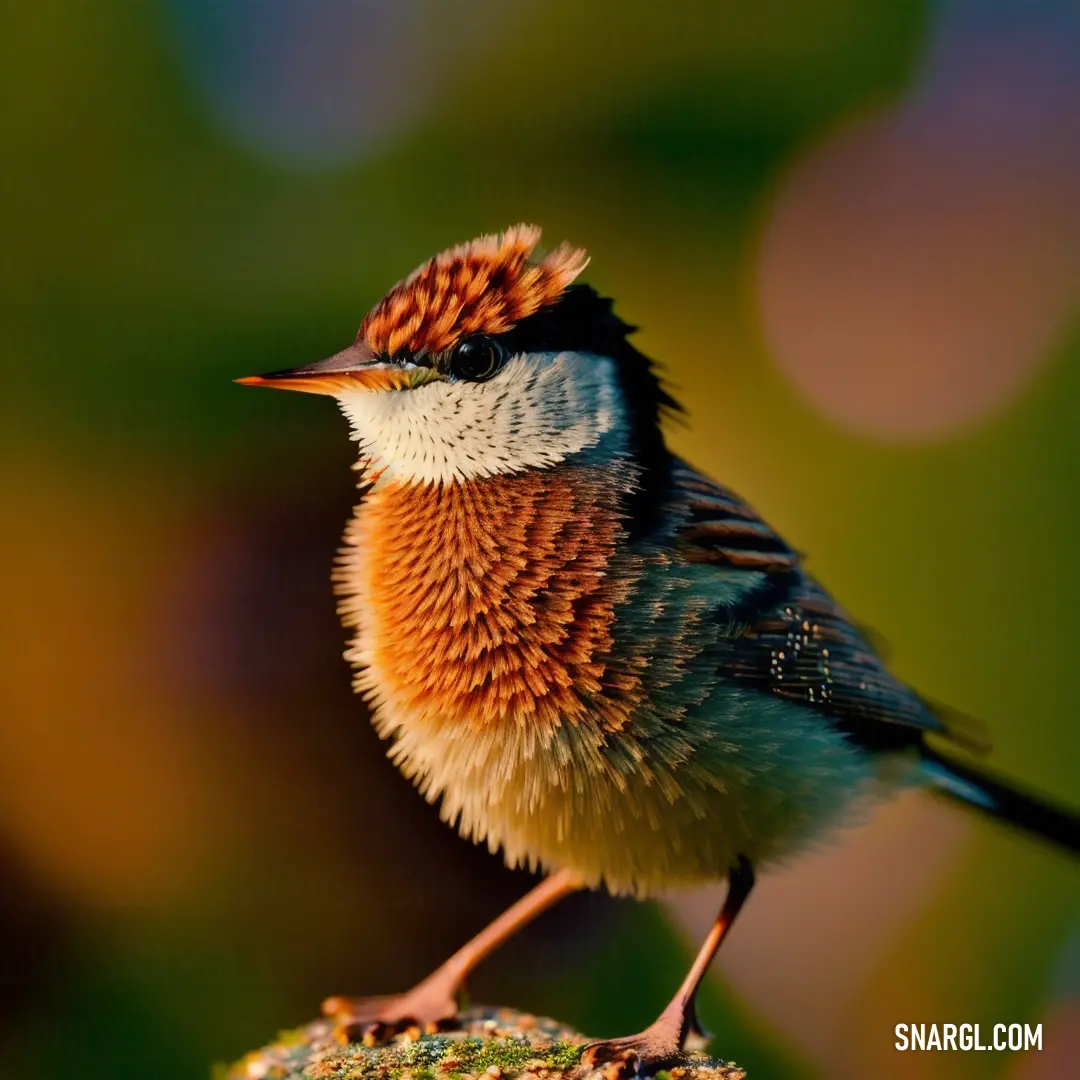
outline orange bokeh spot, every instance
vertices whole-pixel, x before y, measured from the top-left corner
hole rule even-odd
[[[963,108],[943,119],[928,111],[916,115],[874,116],[840,130],[795,165],[776,196],[761,241],[758,286],[765,333],[776,360],[800,392],[830,418],[861,433],[887,440],[927,439],[947,435],[998,410],[1019,394],[1044,362],[1080,298],[1080,216],[1074,211],[1080,186],[1080,148],[980,128]],[[981,133],[968,135],[965,118]]]

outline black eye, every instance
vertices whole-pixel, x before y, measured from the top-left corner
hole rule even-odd
[[[447,369],[452,376],[464,380],[478,382],[491,378],[501,367],[504,357],[504,349],[499,342],[488,336],[479,335],[464,339],[451,349],[447,363]]]

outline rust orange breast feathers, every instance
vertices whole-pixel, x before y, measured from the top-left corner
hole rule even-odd
[[[626,598],[638,561],[620,548],[625,538],[619,485],[600,467],[566,467],[476,479],[445,485],[398,482],[376,485],[355,517],[337,576],[343,616],[358,629],[351,659],[362,665],[361,681],[386,710],[401,710],[426,723],[462,725],[473,728],[530,723],[547,727],[580,721],[599,698],[607,701],[606,723],[619,725],[634,700],[624,676],[609,669],[615,607]]]

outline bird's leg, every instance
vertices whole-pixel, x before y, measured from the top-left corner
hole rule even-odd
[[[695,1013],[695,999],[698,988],[720,945],[752,889],[754,877],[750,862],[742,856],[729,876],[729,890],[718,916],[677,993],[655,1022],[639,1034],[591,1044],[583,1054],[583,1062],[594,1067],[605,1062],[620,1064],[624,1067],[614,1072],[624,1074],[649,1074],[678,1060],[683,1052],[688,1034],[701,1031]]]
[[[581,881],[569,871],[561,870],[547,877],[493,921],[424,980],[404,994],[364,999],[335,996],[323,1001],[322,1012],[335,1020],[340,1034],[347,1039],[361,1038],[370,1044],[410,1027],[433,1031],[446,1027],[456,1019],[460,993],[467,978],[477,965],[518,931],[561,899],[582,887]]]

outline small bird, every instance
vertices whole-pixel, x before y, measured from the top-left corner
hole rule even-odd
[[[323,1011],[374,1039],[414,1023],[434,1029],[454,1019],[465,978],[486,955],[559,899],[583,887],[639,896],[727,878],[727,899],[686,978],[658,1019],[641,1033],[590,1045],[586,1061],[647,1074],[677,1059],[698,1024],[693,1004],[699,983],[753,886],[755,868],[795,854],[893,791],[924,786],[1078,852],[1080,816],[948,756],[927,739],[985,750],[978,724],[930,701],[889,674],[871,638],[805,570],[800,555],[743,500],[671,453],[660,423],[680,409],[608,300],[576,279],[589,261],[584,251],[564,244],[538,257],[539,229],[522,224],[440,253],[392,289],[365,317],[354,343],[326,361],[237,381],[336,397],[359,449],[360,496],[334,576],[343,622],[353,633],[346,656],[391,758],[461,834],[547,877],[413,990],[390,998],[329,998]]]

